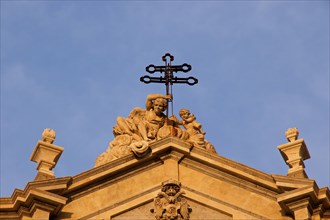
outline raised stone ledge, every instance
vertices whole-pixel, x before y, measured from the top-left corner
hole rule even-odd
[[[66,189],[71,179],[70,177],[69,177],[45,181],[40,181],[32,182],[28,183],[24,190],[20,190],[16,189],[13,194],[10,198],[0,198],[0,219],[15,219],[15,216],[23,219],[23,216],[36,218],[35,213],[38,213],[41,209],[44,214],[48,216],[52,215],[56,215],[67,202],[67,198],[59,195],[59,193]]]

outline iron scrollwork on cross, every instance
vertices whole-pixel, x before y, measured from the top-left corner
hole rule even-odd
[[[192,212],[192,208],[188,204],[186,199],[182,195],[185,193],[179,189],[181,189],[181,183],[175,180],[170,179],[162,183],[162,187],[161,191],[154,200],[154,209],[151,209],[151,212],[154,213],[156,220],[188,220],[190,217],[190,213]]]
[[[166,53],[162,58],[166,65],[162,66],[158,66],[151,64],[150,65],[146,67],[146,71],[151,74],[153,74],[156,72],[164,73],[164,76],[156,77],[152,77],[147,75],[140,77],[140,81],[146,83],[146,84],[151,83],[161,83],[165,84],[166,88],[166,93],[168,96],[169,92],[169,85],[172,85],[176,83],[192,85],[194,85],[198,83],[198,79],[194,77],[190,76],[191,77],[178,77],[173,75],[174,71],[175,73],[180,72],[184,72],[184,73],[188,72],[192,69],[191,65],[185,63],[181,65],[171,65],[171,63],[174,59],[174,56],[169,53]]]
[[[189,72],[192,68],[190,64],[185,63],[181,65],[172,65],[172,61],[174,60],[174,56],[169,53],[166,53],[162,58],[166,65],[162,66],[158,66],[151,64],[150,65],[146,67],[146,71],[151,74],[154,74],[155,72],[164,73],[164,76],[156,77],[149,76],[147,75],[140,77],[140,81],[143,82],[147,84],[152,83],[161,83],[165,84],[166,88],[166,95],[171,95],[172,99],[167,101],[172,103],[172,115],[173,113],[173,99],[172,88],[173,84],[187,84],[191,86],[197,84],[199,80],[194,77],[190,76],[185,78],[186,77],[178,77],[173,75],[173,73],[182,72],[187,73],[185,72]],[[166,114],[168,117],[168,107],[167,105]]]

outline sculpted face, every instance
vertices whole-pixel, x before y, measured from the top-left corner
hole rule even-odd
[[[155,113],[158,114],[162,113],[166,108],[166,100],[162,99],[156,99],[153,104],[153,108]]]
[[[181,118],[186,119],[189,117],[190,113],[189,111],[185,110],[181,110],[180,113],[179,112]]]
[[[189,115],[189,113],[187,112],[185,112],[180,115],[183,119],[187,119]]]
[[[180,187],[176,185],[168,185],[164,186],[162,191],[164,191],[167,195],[172,196],[176,195],[180,190]]]

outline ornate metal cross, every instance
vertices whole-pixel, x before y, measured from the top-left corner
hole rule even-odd
[[[185,78],[181,77],[173,76],[173,73],[182,72],[186,73],[190,71],[192,66],[186,63],[185,63],[181,65],[171,65],[171,63],[174,59],[174,56],[169,53],[166,53],[163,57],[162,55],[162,59],[165,63],[166,64],[163,66],[158,66],[151,64],[150,65],[146,67],[146,71],[151,74],[155,73],[156,72],[164,73],[164,76],[156,77],[152,77],[147,75],[140,77],[140,81],[146,83],[146,84],[153,83],[164,83],[166,87],[166,95],[170,94],[169,90],[171,86],[171,92],[172,94],[172,85],[176,83],[185,84],[187,84],[191,86],[197,84],[199,80],[194,77],[190,76]],[[172,103],[172,112],[173,110],[173,101]]]
[[[174,56],[169,53],[166,53],[162,58],[166,65],[162,66],[156,66],[152,64],[146,67],[146,71],[151,74],[155,73],[156,72],[164,73],[164,78],[163,76],[157,77],[152,77],[147,75],[140,77],[140,81],[146,83],[146,84],[153,83],[164,83],[166,87],[166,95],[169,95],[169,87],[171,84],[171,86],[176,83],[187,84],[191,86],[197,84],[199,79],[195,79],[197,78],[191,76],[186,78],[181,77],[173,76],[173,73],[182,72],[186,73],[190,71],[192,66],[186,63],[185,63],[181,65],[171,65],[171,63],[174,59]]]

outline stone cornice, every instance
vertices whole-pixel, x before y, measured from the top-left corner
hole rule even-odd
[[[209,176],[220,180],[237,186],[258,194],[269,198],[276,201],[276,194],[277,196],[279,192],[278,190],[270,189],[262,187],[254,187],[257,186],[253,183],[249,181],[245,180],[240,177],[237,177],[231,174],[225,172],[219,169],[216,169],[192,160],[190,159],[184,159],[181,164],[183,164],[182,165],[203,173]]]
[[[66,193],[74,191],[91,184],[116,173],[119,173],[130,168],[156,160],[172,152],[178,152],[184,155],[179,158],[186,157],[198,161],[203,164],[229,173],[235,176],[277,192],[279,191],[272,176],[252,168],[213,153],[209,153],[204,149],[196,147],[192,147],[190,144],[175,137],[169,137],[150,144],[152,151],[152,153],[141,159],[134,158],[134,155],[128,155],[95,168],[89,170],[76,176],[72,177],[72,183],[67,189]]]
[[[53,193],[49,192],[36,188],[30,188],[25,191],[17,192],[14,198],[14,201],[10,201],[8,199],[1,201],[0,206],[1,213],[5,214],[5,212],[9,213],[10,212],[17,213],[21,217],[22,215],[31,216],[35,210],[36,207],[39,206],[47,207],[47,211],[53,214],[57,214],[66,203],[67,202],[67,198],[58,195]],[[4,215],[0,214],[0,219],[3,218],[3,219],[8,218]]]
[[[68,187],[67,192],[75,191],[84,186],[92,184],[92,182],[99,181],[104,178],[107,178],[107,176],[116,174],[121,172],[125,170],[129,170],[130,168],[135,167],[142,163],[146,163],[153,160],[158,158],[165,154],[169,153],[171,150],[178,151],[182,153],[189,154],[191,147],[188,143],[176,138],[169,137],[171,138],[165,138],[159,141],[150,144],[150,148],[152,149],[152,153],[141,159],[136,158],[133,154],[125,156],[100,166],[93,168],[82,173],[72,177],[72,184]]]
[[[330,191],[328,187],[324,187],[320,189],[319,190],[318,198],[321,202],[322,200],[322,202],[327,209],[330,209]]]
[[[311,199],[312,201],[316,203],[318,200],[318,190],[317,186],[313,185],[314,186],[307,186],[289,191],[278,195],[278,201],[280,204],[283,203],[288,203],[292,202],[296,200],[302,199],[307,197]]]
[[[150,147],[152,150],[152,154],[154,154],[168,150],[168,148],[169,146],[174,148],[178,151],[185,152],[183,153],[189,154],[193,147],[187,142],[175,137],[168,137],[152,143],[151,142]]]
[[[110,216],[112,216],[110,218],[118,215],[134,208],[150,202],[152,201],[159,190],[159,185],[154,187],[146,190],[137,195],[133,195],[130,197],[120,202],[115,204],[96,211],[95,212],[81,218],[82,219],[94,219],[96,218],[98,214],[105,212],[111,212]]]
[[[45,181],[34,181],[28,183],[24,190],[15,189],[15,190],[11,197],[7,198],[0,198],[0,219],[13,219],[24,216],[32,216],[33,213],[38,207],[48,211],[53,214],[58,213],[61,209],[67,202],[67,198],[59,195],[62,191],[66,190],[68,185],[71,180],[71,177],[65,177],[63,178],[53,179]]]
[[[315,181],[311,179],[302,178],[288,177],[290,176],[274,175],[276,174],[272,175],[276,183],[276,184],[281,190],[283,192],[308,186],[312,186],[316,185],[316,183]]]
[[[190,154],[189,158],[196,160],[206,165],[223,171],[232,175],[243,179],[253,183],[278,192],[278,188],[275,183],[271,175],[265,173],[237,162],[231,160],[227,158],[214,154],[210,153],[198,148],[193,148]]]
[[[70,177],[61,177],[63,178],[58,178],[49,180],[35,181],[29,182],[24,189],[25,190],[15,189],[11,197],[0,198],[1,203],[0,204],[13,203],[20,197],[26,197],[27,194],[33,189],[43,190],[44,191],[53,192],[57,194],[67,189],[68,186],[72,178]]]
[[[309,211],[311,216],[313,214],[313,210],[321,206],[322,210],[329,211],[330,209],[330,193],[327,187],[319,189],[316,183],[310,182],[310,184],[303,187],[291,190],[278,195],[277,198],[278,202],[282,208],[285,212],[285,213],[293,215],[294,212],[300,209],[304,208]]]
[[[135,166],[133,170],[133,168],[129,169],[125,169],[125,172],[113,173],[97,181],[94,181],[90,183],[84,187],[86,185],[81,185],[78,187],[71,190],[66,190],[66,191],[63,195],[70,198],[72,200],[74,200],[87,195],[94,192],[95,191],[116,183],[122,180],[134,176],[132,175],[137,175],[146,170],[162,165],[162,161],[158,161],[153,163],[145,165],[146,164],[142,164],[139,166]]]
[[[119,173],[131,168],[135,166],[139,163],[139,160],[135,159],[133,155],[130,155],[123,157],[100,166],[89,170],[77,175],[72,177],[72,183],[68,188],[66,192],[67,193],[77,190],[88,185],[90,185],[101,180],[117,173]]]
[[[196,202],[200,202],[201,201],[205,198],[208,198],[209,204],[203,204],[215,209],[216,209],[216,205],[220,204],[227,207],[231,209],[237,210],[251,216],[251,219],[263,219],[265,220],[270,218],[268,218],[260,215],[254,212],[252,211],[254,210],[249,211],[240,207],[218,199],[213,197],[212,195],[207,195],[195,190],[190,188],[186,186],[181,187],[185,190],[186,194],[185,196],[190,199]]]

